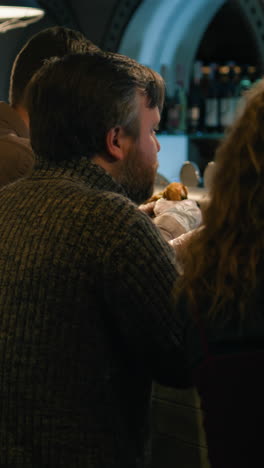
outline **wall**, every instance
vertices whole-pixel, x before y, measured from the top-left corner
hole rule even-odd
[[[167,66],[167,79],[169,92],[173,92],[174,77],[177,64],[184,64],[184,80],[187,86],[191,67],[200,40],[207,26],[220,7],[227,1],[237,3],[244,12],[252,29],[255,33],[256,45],[264,58],[264,17],[263,0],[116,0],[98,0],[94,2],[87,0],[38,0],[39,4],[47,11],[45,18],[34,25],[0,34],[0,55],[1,59],[0,90],[0,99],[6,98],[7,92],[10,67],[17,52],[26,40],[36,31],[53,24],[60,24],[80,30],[99,46],[107,50],[115,50],[133,57],[159,71],[162,64]]]

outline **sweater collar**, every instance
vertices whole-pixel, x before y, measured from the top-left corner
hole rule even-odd
[[[100,166],[94,163],[87,158],[83,157],[77,160],[64,160],[57,163],[42,159],[38,157],[36,165],[34,170],[32,176],[38,176],[39,178],[40,172],[42,177],[48,177],[77,179],[83,182],[91,188],[95,188],[101,190],[105,190],[122,194],[127,197],[125,189],[107,172]]]

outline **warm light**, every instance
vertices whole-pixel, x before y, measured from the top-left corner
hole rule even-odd
[[[5,19],[20,18],[26,18],[33,17],[37,16],[40,17],[44,15],[44,11],[41,9],[29,7],[25,7],[21,6],[22,7],[14,6],[1,6],[0,4],[0,19]]]
[[[222,66],[220,68],[220,73],[224,75],[227,75],[229,73],[230,69],[230,67],[226,65]]]
[[[209,75],[210,73],[210,67],[208,66],[202,66],[202,73],[205,75]]]
[[[24,27],[37,21],[44,16],[44,10],[38,7],[37,1],[32,0],[3,0],[5,3],[0,5],[0,34],[12,29]]]

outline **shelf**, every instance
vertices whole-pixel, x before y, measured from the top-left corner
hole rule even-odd
[[[165,132],[161,132],[156,135],[158,136],[164,136],[177,137],[184,136],[191,140],[219,140],[223,138],[224,134],[222,133],[205,133],[199,132],[191,134],[185,133],[179,133]]]
[[[187,135],[189,139],[194,140],[219,140],[223,138],[223,133],[198,133],[194,134],[189,134]]]

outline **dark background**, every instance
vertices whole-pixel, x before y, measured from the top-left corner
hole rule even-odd
[[[38,4],[45,9],[46,13],[42,20],[23,28],[17,28],[4,33],[0,33],[0,99],[7,99],[7,94],[11,64],[16,54],[27,38],[39,30],[54,24],[58,24],[81,30],[88,38],[104,49],[118,51],[119,45],[126,28],[138,7],[145,2],[154,6],[158,4],[158,0],[49,0],[39,0]],[[264,36],[264,0],[226,0],[213,17],[204,31],[200,41],[195,44],[196,52],[196,58],[206,62],[235,60],[239,63],[247,63],[258,66],[263,72]],[[212,2],[216,0],[186,0],[182,3],[192,9],[193,2],[202,1]],[[177,28],[179,18],[175,17],[175,28]]]

